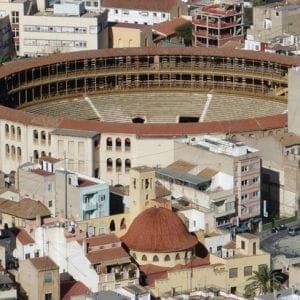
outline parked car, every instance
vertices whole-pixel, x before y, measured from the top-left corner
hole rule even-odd
[[[300,234],[300,226],[294,226],[296,227],[292,227],[288,229],[288,234],[291,236],[295,236],[299,234]]]

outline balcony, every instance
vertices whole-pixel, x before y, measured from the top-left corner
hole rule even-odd
[[[82,209],[83,211],[87,211],[96,210],[97,209],[97,205],[96,201],[90,201],[92,202],[83,203],[82,205]]]

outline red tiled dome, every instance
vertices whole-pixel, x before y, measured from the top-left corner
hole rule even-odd
[[[145,252],[173,252],[188,249],[196,245],[198,241],[196,237],[188,232],[184,224],[177,214],[165,208],[159,207],[160,208],[153,207],[144,211],[137,216],[129,228],[128,231],[121,239],[129,249]]]

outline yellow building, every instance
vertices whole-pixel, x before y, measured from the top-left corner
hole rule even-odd
[[[152,30],[150,26],[139,24],[117,23],[109,28],[109,48],[126,48],[150,46],[153,44],[152,39]]]

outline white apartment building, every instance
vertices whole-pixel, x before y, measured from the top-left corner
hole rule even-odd
[[[219,170],[233,176],[233,190],[235,197],[237,212],[237,225],[239,225],[239,220],[243,221],[253,217],[254,221],[256,216],[259,219],[261,212],[260,200],[261,198],[260,178],[261,172],[261,155],[259,151],[240,142],[236,142],[211,136],[200,136],[200,137],[185,139],[180,142],[175,142],[175,146],[174,155],[176,160],[181,159],[194,164],[204,165],[207,167]]]
[[[19,1],[7,0],[0,0],[0,16],[10,15],[10,19],[13,37],[13,41],[17,55],[22,56],[35,56],[46,55],[52,53],[57,53],[84,50],[92,50],[102,48],[108,47],[107,28],[107,11],[103,10],[87,10],[83,1],[63,2],[57,3],[51,6],[47,5],[48,1],[44,0],[35,2],[28,0]]]
[[[163,1],[159,0],[147,1],[141,1],[119,0],[103,0],[101,6],[109,10],[108,17],[108,22],[114,22],[131,23],[151,25],[163,22],[182,15],[187,15],[187,8],[185,4],[179,0],[175,0]]]

